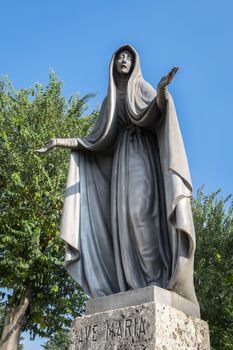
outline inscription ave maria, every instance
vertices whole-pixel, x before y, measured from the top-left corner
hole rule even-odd
[[[76,334],[76,344],[80,343],[84,344],[90,342],[96,342],[104,337],[106,340],[111,339],[119,338],[124,339],[122,338],[136,337],[140,338],[141,335],[146,335],[146,320],[142,317],[140,318],[127,318],[113,321],[109,322],[108,321],[104,324],[99,325],[95,324],[84,326],[79,329]],[[104,332],[102,331],[104,326]]]

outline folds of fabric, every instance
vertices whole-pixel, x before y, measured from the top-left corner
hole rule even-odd
[[[61,232],[61,237],[67,242],[67,251],[65,261],[66,267],[69,273],[83,288],[92,297],[102,296],[116,293],[120,291],[117,280],[111,232],[111,217],[110,198],[111,192],[109,175],[111,166],[111,159],[98,153],[92,152],[73,152],[70,161],[70,165],[62,217]]]
[[[112,222],[112,228],[113,244],[117,270],[117,276],[121,291],[140,288],[150,285],[156,285],[165,288],[168,284],[170,276],[171,258],[170,247],[166,219],[163,215],[165,208],[165,201],[163,183],[160,165],[158,149],[155,137],[150,131],[146,131],[132,125],[120,131],[113,159],[111,192]]]

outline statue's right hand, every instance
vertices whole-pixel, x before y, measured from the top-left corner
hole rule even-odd
[[[45,143],[45,147],[39,148],[41,149],[36,149],[35,152],[42,154],[44,154],[51,150],[53,148],[57,145],[56,139],[54,138],[55,139],[50,139],[49,141]]]

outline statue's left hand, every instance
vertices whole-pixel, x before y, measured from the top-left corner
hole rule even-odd
[[[41,149],[36,149],[35,152],[37,152],[41,154],[47,153],[49,151],[53,148],[56,147],[57,144],[56,139],[50,139],[47,143],[46,141],[45,147],[39,148]]]
[[[179,68],[180,67],[174,66],[170,72],[163,77],[160,81],[158,85],[158,88],[166,88],[166,86],[170,84],[177,72]]]

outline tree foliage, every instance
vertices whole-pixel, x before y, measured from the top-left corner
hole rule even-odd
[[[233,350],[233,259],[233,202],[231,197],[224,199],[219,197],[219,191],[209,195],[205,195],[202,188],[193,202],[193,210],[197,239],[197,246],[195,262],[196,266],[195,273],[195,281],[198,298],[201,306],[201,314],[203,319],[209,322],[211,342],[214,350]]]
[[[81,97],[77,95],[72,96],[68,102],[62,95],[62,84],[52,72],[49,78],[48,86],[44,88],[39,82],[29,89],[15,90],[7,78],[1,78],[0,83],[0,160],[1,167],[0,178],[0,288],[6,288],[1,293],[6,305],[13,308],[18,306],[26,289],[30,288],[31,293],[30,304],[26,316],[27,320],[23,330],[30,331],[31,335],[49,336],[55,332],[69,326],[71,319],[81,313],[85,296],[78,286],[67,274],[64,268],[64,245],[59,236],[59,225],[69,159],[69,151],[63,150],[56,150],[43,157],[37,154],[34,150],[43,145],[45,141],[55,137],[73,137],[86,135],[96,116],[96,112],[81,118],[87,107],[87,103],[92,94]]]
[[[42,347],[46,350],[68,350],[69,346],[69,332],[67,331],[59,331],[54,334],[53,334],[45,345],[42,345]]]

